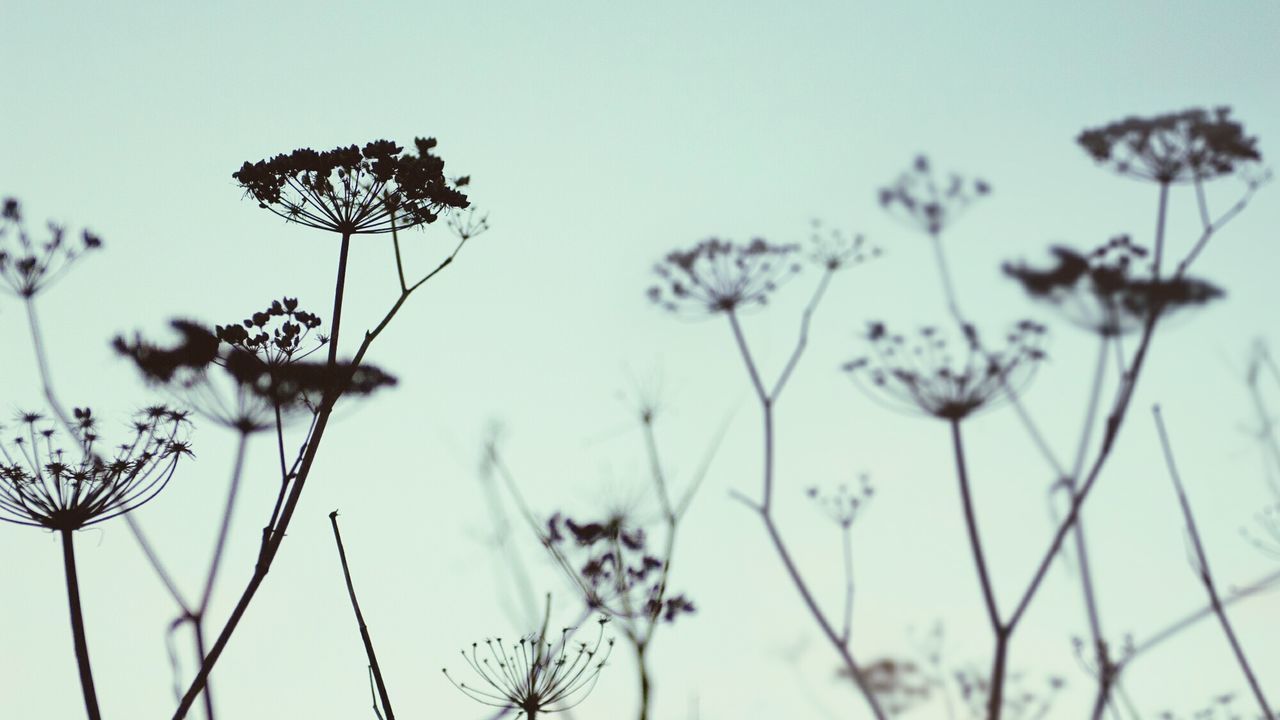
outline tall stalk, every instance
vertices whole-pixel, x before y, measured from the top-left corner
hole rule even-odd
[[[102,720],[92,673],[85,631],[73,543],[73,531],[69,529],[61,529],[65,575],[69,602],[69,608],[74,647],[87,716],[91,720]]]

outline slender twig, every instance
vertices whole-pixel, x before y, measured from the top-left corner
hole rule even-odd
[[[394,720],[394,716],[385,682],[383,678],[370,635],[358,602],[337,520],[338,512],[336,509],[329,514],[346,585],[368,661],[368,667],[377,688],[382,708],[386,713],[386,720]]]
[[[1196,561],[1195,569],[1208,595],[1213,612],[1217,617],[1238,663],[1265,718],[1271,720],[1275,717],[1240,643],[1227,615],[1210,568],[1206,553],[1179,473],[1177,469],[1169,436],[1158,405],[1154,405],[1153,414],[1170,478],[1177,494]]]
[[[196,615],[203,616],[209,605],[220,567],[241,482],[249,434],[241,431],[238,439],[236,453],[227,497],[214,547],[214,551],[207,573]]]

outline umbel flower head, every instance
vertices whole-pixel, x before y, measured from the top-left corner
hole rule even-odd
[[[962,353],[958,359],[937,328],[925,327],[913,338],[890,333],[882,322],[871,322],[866,336],[874,350],[872,356],[853,359],[842,368],[874,398],[886,397],[894,402],[893,407],[909,409],[949,421],[959,421],[999,399],[1006,391],[1019,392],[1029,381],[1038,363],[1045,356],[1041,348],[1045,327],[1024,319],[1006,334],[1006,347],[997,353],[983,350],[973,326],[965,326],[966,338]]]
[[[362,149],[354,145],[324,152],[302,149],[254,163],[246,162],[232,176],[262,207],[290,221],[347,235],[386,233],[396,229],[434,222],[440,212],[453,208],[467,208],[468,200],[460,189],[469,183],[469,178],[447,179],[443,173],[444,161],[432,153],[436,139],[417,138],[415,142],[416,155],[387,140],[370,141]]]
[[[668,595],[663,572],[663,562],[647,550],[647,537],[643,528],[632,526],[624,515],[613,514],[603,520],[580,523],[556,513],[548,521],[544,541],[580,588],[591,607],[620,618],[672,622],[681,615],[694,613],[696,607],[684,594]]]
[[[852,487],[847,483],[841,482],[834,491],[823,490],[813,485],[805,491],[807,496],[822,512],[843,529],[849,529],[875,494],[868,475],[863,474],[858,477],[857,487]]]
[[[456,682],[444,668],[446,678],[469,697],[489,706],[517,710],[516,717],[526,716],[530,720],[535,720],[538,714],[565,711],[581,703],[594,687],[614,645],[614,639],[603,641],[603,629],[608,619],[602,616],[598,621],[599,633],[593,644],[570,641],[574,628],[565,628],[555,646],[546,640],[545,633],[525,637],[506,646],[500,637],[472,644],[470,651],[464,650],[460,653],[482,681],[479,685]]]
[[[38,241],[31,237],[24,225],[20,204],[14,198],[5,198],[0,203],[0,282],[17,297],[30,298],[67,271],[71,265],[85,253],[100,248],[102,243],[98,236],[87,230],[83,230],[77,242],[68,237],[65,227],[49,222],[47,239]]]
[[[879,190],[879,201],[881,206],[904,221],[932,236],[936,236],[978,198],[991,193],[990,184],[980,179],[968,179],[956,174],[948,175],[945,179],[936,177],[927,157],[922,155],[917,157],[911,167],[900,175],[894,183]]]
[[[1082,131],[1076,140],[1094,160],[1110,167],[1119,174],[1164,184],[1211,179],[1234,172],[1240,164],[1260,160],[1261,156],[1256,148],[1257,138],[1245,135],[1242,124],[1230,118],[1230,107],[1220,107],[1211,111],[1199,108],[1145,118],[1131,117],[1103,126]]]
[[[1225,295],[1221,288],[1202,280],[1180,276],[1159,280],[1153,278],[1149,269],[1140,270],[1138,266],[1145,261],[1148,250],[1131,242],[1129,237],[1121,235],[1085,255],[1065,247],[1051,247],[1057,263],[1044,270],[1032,268],[1023,263],[1004,263],[1004,273],[1018,281],[1032,299],[1051,304],[1072,323],[1104,336],[1117,336],[1139,329],[1154,315],[1205,304]]]
[[[710,237],[688,250],[671,252],[653,270],[661,281],[647,290],[650,300],[665,310],[700,315],[734,312],[742,308],[766,304],[770,295],[781,282],[799,272],[801,266],[791,258],[800,247],[793,245],[774,245],[758,237],[745,245]]]
[[[17,426],[5,429],[0,444],[0,520],[55,530],[77,530],[129,512],[153,499],[169,482],[181,457],[191,454],[186,438],[188,427],[185,414],[162,406],[153,406],[135,414],[129,439],[111,449],[103,448],[95,427],[96,419],[89,408],[76,408],[74,414],[76,425],[69,450],[58,446],[58,432],[37,413],[23,413]]]
[[[273,426],[280,416],[304,410],[313,412],[325,396],[367,395],[380,388],[396,384],[395,378],[373,366],[301,361],[294,355],[304,334],[301,324],[312,324],[312,317],[306,314],[298,321],[299,310],[286,310],[283,304],[278,318],[291,318],[260,342],[261,332],[254,336],[239,333],[237,326],[223,326],[217,335],[198,323],[182,320],[171,322],[182,338],[174,347],[164,348],[136,336],[132,341],[118,336],[113,343],[118,352],[132,360],[148,381],[166,388],[202,415],[246,434]],[[250,319],[256,328],[259,316]],[[288,330],[289,325],[298,325],[298,329]]]

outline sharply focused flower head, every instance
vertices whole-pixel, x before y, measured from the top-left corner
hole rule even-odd
[[[1050,248],[1057,261],[1055,265],[1043,270],[1032,268],[1023,263],[1004,263],[1005,274],[1017,280],[1033,299],[1051,304],[1075,325],[1106,336],[1114,336],[1140,329],[1154,313],[1166,314],[1172,311],[1205,304],[1224,295],[1224,290],[1203,280],[1178,276],[1162,280],[1153,279],[1149,268],[1145,267],[1146,249],[1131,242],[1128,236],[1118,236],[1085,255],[1065,247]]]
[[[571,641],[574,628],[565,628],[554,646],[544,635],[527,636],[506,646],[500,637],[472,644],[469,652],[465,650],[460,653],[482,682],[476,685],[457,682],[444,670],[446,678],[469,697],[492,707],[517,710],[516,717],[525,716],[530,720],[535,720],[538,714],[565,711],[579,704],[592,690],[611,652],[614,640],[603,641],[603,630],[608,618],[598,620],[599,633],[593,644]]]
[[[906,222],[932,236],[937,236],[965,209],[979,197],[989,194],[991,189],[989,184],[979,179],[968,179],[956,174],[951,174],[944,178],[936,177],[928,158],[922,155],[917,157],[911,167],[900,175],[893,184],[879,189],[879,201],[882,207]]]
[[[30,298],[67,271],[71,265],[85,253],[101,247],[101,238],[85,229],[76,242],[69,238],[65,227],[48,222],[48,237],[42,240],[34,239],[25,228],[20,204],[14,198],[5,198],[0,203],[0,282],[19,298]]]
[[[1099,163],[1107,165],[1120,174],[1161,183],[1169,183],[1205,180],[1232,173],[1243,163],[1260,160],[1261,156],[1256,147],[1257,139],[1246,135],[1241,124],[1230,118],[1230,108],[1220,107],[1211,111],[1199,108],[1145,118],[1133,117],[1081,132],[1076,141]]]
[[[277,366],[303,359],[327,343],[327,338],[319,333],[309,344],[306,339],[321,325],[321,318],[298,307],[298,299],[286,297],[272,302],[265,310],[257,312],[237,323],[215,326],[215,334],[219,340],[228,345],[254,355],[269,365]]]
[[[792,257],[800,248],[795,245],[773,245],[758,237],[745,245],[710,237],[686,251],[672,251],[654,269],[661,282],[650,288],[648,294],[651,301],[666,310],[694,314],[711,314],[733,312],[745,307],[764,305],[779,284],[800,270],[800,266]]]
[[[354,145],[324,152],[302,149],[254,163],[246,162],[232,176],[261,206],[288,220],[315,228],[347,234],[376,234],[432,222],[445,210],[468,207],[467,197],[460,189],[468,184],[469,178],[448,179],[443,173],[444,161],[432,153],[436,140],[419,138],[415,142],[416,154],[386,140],[370,142],[362,149]]]
[[[1044,354],[1041,348],[1045,328],[1031,321],[1020,321],[1005,337],[1005,348],[997,352],[984,350],[972,326],[966,327],[967,336],[962,349],[956,352],[935,327],[924,327],[913,338],[890,333],[882,322],[871,323],[866,336],[872,347],[872,355],[855,359],[844,365],[844,370],[874,398],[886,397],[903,407],[945,420],[958,421],[1001,398],[1008,391],[1019,392],[1026,385]]]
[[[16,426],[0,429],[0,520],[55,530],[75,530],[104,521],[130,511],[153,499],[169,482],[181,457],[191,453],[185,436],[189,425],[184,414],[159,405],[138,412],[133,419],[130,436],[121,444],[105,448],[96,429],[96,419],[88,407],[74,410],[75,424],[68,448],[61,447],[58,431],[38,413],[24,413]]]
[[[238,326],[220,327],[218,335],[197,323],[180,320],[171,323],[183,339],[167,349],[136,336],[132,341],[118,336],[113,343],[116,351],[132,360],[148,381],[164,387],[204,416],[241,432],[252,432],[273,426],[281,416],[304,410],[313,412],[325,396],[366,395],[382,387],[395,385],[396,379],[373,366],[301,361],[293,354],[300,345],[303,330],[281,331],[256,344],[253,336],[239,333]],[[282,305],[280,318],[294,318],[281,322],[281,327],[310,323],[310,315],[299,319],[296,308],[291,316]]]

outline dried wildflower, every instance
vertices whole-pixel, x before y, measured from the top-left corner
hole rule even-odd
[[[386,140],[373,141],[360,148],[354,145],[324,152],[302,149],[254,163],[245,162],[232,176],[262,207],[292,222],[345,235],[386,233],[394,230],[434,222],[440,212],[453,208],[467,208],[467,197],[460,189],[468,184],[469,178],[447,179],[443,173],[444,161],[432,153],[436,140],[417,138],[415,142],[416,154]]]
[[[224,327],[218,335],[197,323],[179,320],[172,323],[183,339],[171,348],[162,348],[137,336],[131,341],[118,336],[114,341],[115,350],[133,361],[149,382],[163,386],[202,415],[246,434],[271,427],[281,415],[304,410],[313,412],[324,398],[345,395],[367,395],[382,387],[394,385],[397,380],[374,366],[299,361],[293,355],[301,341],[302,330],[284,331],[261,343]]]
[[[880,249],[876,247],[868,247],[864,236],[860,234],[851,236],[836,228],[826,228],[820,220],[813,220],[812,225],[810,260],[829,271],[855,266],[880,256]]]
[[[303,359],[327,343],[327,337],[317,333],[314,344],[308,348],[303,347],[310,333],[321,325],[321,320],[318,316],[298,308],[298,299],[285,297],[281,300],[273,301],[265,310],[254,313],[239,323],[214,327],[217,339],[230,346],[254,355],[269,365],[277,366]]]
[[[863,474],[858,477],[857,487],[852,487],[847,483],[841,483],[834,492],[825,492],[816,487],[810,487],[805,494],[834,522],[843,528],[849,528],[874,495],[874,490],[867,475]]]
[[[801,266],[790,258],[799,248],[795,245],[772,245],[759,237],[744,245],[710,237],[686,251],[673,251],[653,269],[661,280],[660,284],[651,287],[648,292],[650,300],[664,309],[674,312],[684,311],[693,314],[710,314],[735,312],[741,308],[766,304],[769,296],[781,282],[799,272]]]
[[[1230,118],[1230,107],[1220,107],[1211,111],[1198,108],[1146,118],[1133,117],[1081,132],[1076,141],[1099,163],[1107,165],[1120,174],[1164,184],[1205,180],[1233,173],[1241,164],[1260,160],[1261,156],[1256,148],[1257,138],[1246,136],[1240,123]]]
[[[191,454],[186,438],[188,427],[185,414],[162,406],[154,406],[138,412],[133,419],[131,438],[109,450],[103,447],[96,429],[96,419],[89,408],[74,409],[75,428],[70,450],[57,446],[58,432],[37,413],[24,413],[13,437],[0,442],[0,520],[68,532],[111,519],[141,506],[153,499],[169,482],[182,456]]]
[[[14,198],[5,198],[0,205],[0,281],[17,297],[30,298],[66,272],[72,264],[86,253],[101,248],[102,242],[98,236],[87,230],[82,231],[78,242],[72,242],[67,236],[66,227],[48,222],[48,239],[41,241],[34,240],[24,226],[20,204]]]
[[[969,325],[962,359],[958,363],[947,342],[935,327],[923,327],[914,340],[888,331],[883,323],[871,323],[866,337],[871,343],[875,355],[854,359],[842,367],[857,382],[867,381],[876,389],[868,393],[873,397],[886,396],[902,406],[945,420],[958,421],[999,399],[1008,387],[1017,392],[1027,383],[1044,354],[1041,348],[1045,327],[1024,319],[1006,335],[1006,348],[999,352],[986,352],[980,349],[975,330]]]
[[[879,189],[879,199],[880,205],[909,224],[935,237],[978,198],[990,194],[991,186],[981,179],[969,179],[953,173],[944,179],[936,178],[928,158],[922,155],[917,157],[911,168],[901,174],[893,184]]]
[[[473,699],[490,706],[518,711],[516,717],[523,715],[533,720],[541,713],[562,712],[578,705],[591,692],[612,650],[614,640],[603,641],[603,629],[608,620],[602,617],[598,620],[599,633],[593,644],[577,643],[570,649],[573,628],[564,629],[556,646],[546,641],[545,634],[528,636],[505,647],[501,638],[486,640],[482,643],[473,643],[469,653],[465,650],[460,654],[484,683],[479,686],[456,682],[444,668],[444,674],[454,686]]]
[[[1046,270],[1033,269],[1024,264],[1004,263],[1004,273],[1017,280],[1032,298],[1052,304],[1072,323],[1105,336],[1116,336],[1139,329],[1154,315],[1205,304],[1224,295],[1223,290],[1205,281],[1178,276],[1165,280],[1153,279],[1149,268],[1136,268],[1147,256],[1146,249],[1131,242],[1128,236],[1117,236],[1086,255],[1064,247],[1052,247],[1051,252],[1057,257],[1057,265]]]
[[[876,696],[885,712],[894,715],[899,715],[920,705],[930,699],[934,683],[922,670],[918,664],[910,660],[896,660],[892,658],[882,658],[863,667],[860,674],[863,683],[869,692]],[[851,674],[849,668],[839,668],[838,675],[849,679]]]
[[[672,622],[681,615],[695,612],[695,606],[684,594],[667,595],[663,571],[665,563],[646,549],[647,536],[643,528],[632,525],[623,514],[613,514],[601,521],[580,523],[557,512],[548,519],[543,541],[572,575],[583,592],[590,606],[621,618],[642,618]]]

